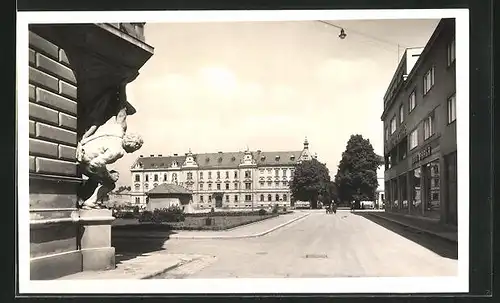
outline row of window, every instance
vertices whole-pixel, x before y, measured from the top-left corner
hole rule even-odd
[[[275,201],[288,201],[288,197],[287,194],[283,194],[280,198],[280,194],[276,194],[274,197]],[[269,194],[267,196],[267,201],[272,203],[273,199],[273,195]],[[245,201],[247,202],[252,200],[252,195],[245,195]],[[260,203],[265,201],[265,195],[261,194],[259,198]],[[202,196],[201,194],[199,199],[200,203],[204,203],[205,199],[203,195]],[[224,198],[225,196],[224,200],[227,202],[230,202],[230,195],[225,195]],[[210,203],[212,202],[212,195],[208,195],[207,198],[207,202]],[[238,195],[234,195],[233,202],[238,202],[239,197]]]
[[[269,168],[265,169],[260,169],[260,174],[262,175],[266,173],[267,170],[267,174],[271,174],[273,169]],[[286,168],[282,168],[282,176],[287,176],[287,171],[289,170]],[[279,176],[279,172],[280,170],[279,168],[275,168],[274,170],[275,176]],[[290,169],[290,170],[292,177],[294,173],[294,169]]]
[[[193,173],[188,171],[187,176],[187,180],[192,180],[193,178]],[[153,181],[155,182],[159,182],[159,178],[158,174],[154,174],[153,177]],[[251,171],[245,171],[245,178],[251,178]],[[135,178],[135,182],[140,182],[140,175],[136,173]],[[204,172],[199,172],[200,180],[204,180]],[[220,179],[221,175],[221,172],[217,171],[216,174],[217,179]],[[283,176],[287,176],[287,169],[282,169],[283,173]],[[172,179],[175,180],[177,179],[177,175],[178,174],[174,173],[172,175]],[[149,175],[145,174],[145,182],[149,182]],[[167,174],[165,173],[163,177],[163,181],[166,182],[167,180]],[[275,175],[279,177],[279,169],[275,169]],[[229,179],[229,171],[226,171],[225,174],[226,179]],[[234,171],[234,178],[238,178],[238,171]],[[212,179],[212,172],[208,172],[208,179]],[[291,174],[293,175],[294,171],[295,170],[291,170]],[[272,169],[268,169],[269,172]],[[262,174],[264,170],[261,170]]]
[[[433,66],[423,75],[423,95],[425,96],[431,89],[435,83],[435,67]],[[448,44],[447,51],[447,65],[450,66],[455,62],[455,41],[454,39]],[[416,98],[416,93],[414,89],[410,94],[408,98],[408,115],[414,110],[417,105]],[[386,129],[386,139],[396,131],[397,127],[397,122],[396,115],[394,115],[390,122],[389,126]],[[405,117],[404,103],[399,106],[398,117],[399,115],[399,122],[400,126],[404,121]],[[449,124],[455,120],[449,117],[448,122]]]

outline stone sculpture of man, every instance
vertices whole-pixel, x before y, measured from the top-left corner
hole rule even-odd
[[[89,178],[80,191],[79,196],[82,208],[101,208],[100,202],[109,192],[115,188],[115,183],[119,177],[119,173],[113,170],[109,171],[105,165],[114,163],[121,158],[127,153],[132,153],[142,147],[143,140],[138,134],[126,134],[127,127],[126,120],[128,114],[136,112],[134,108],[126,101],[124,96],[120,97],[118,92],[118,98],[112,101],[118,101],[118,112],[112,116],[102,125],[92,124],[83,136],[77,147],[76,157],[84,174]],[[124,85],[121,91],[124,94]]]

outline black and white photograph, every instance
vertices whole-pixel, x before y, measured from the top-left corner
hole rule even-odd
[[[18,210],[20,291],[43,293],[371,293],[468,292],[469,272],[469,14],[467,9],[398,10],[187,12],[19,12],[17,55],[18,69],[19,197]]]

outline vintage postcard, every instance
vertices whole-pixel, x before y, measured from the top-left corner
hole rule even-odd
[[[22,12],[18,14],[18,36],[19,266],[19,293],[377,293],[468,292],[469,141],[469,40],[468,10],[353,10],[349,11],[290,11]]]

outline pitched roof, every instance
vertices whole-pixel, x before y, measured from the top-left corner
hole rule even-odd
[[[217,153],[209,153],[193,154],[194,159],[200,169],[217,168],[237,168],[243,161],[245,152],[219,152]],[[251,152],[258,166],[295,165],[299,159],[302,151],[273,151],[269,152],[255,151]],[[171,167],[172,162],[176,161],[181,168],[187,156],[171,156],[161,157],[141,157],[135,162],[141,164],[143,169],[165,169]]]
[[[188,190],[181,186],[176,184],[162,183],[147,192],[147,195],[156,194],[180,194],[191,195],[192,191]]]

